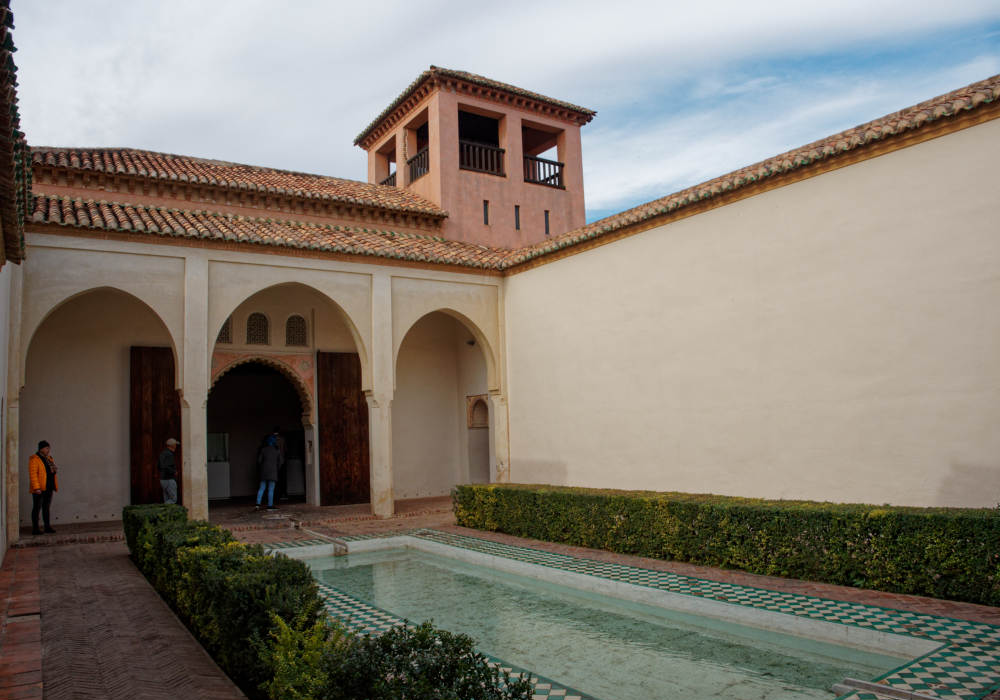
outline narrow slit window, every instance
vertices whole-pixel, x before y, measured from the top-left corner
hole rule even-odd
[[[521,227],[520,224],[520,209],[519,205],[515,205],[514,210],[515,226],[515,230],[519,231]]]
[[[483,221],[484,225],[489,225],[489,200],[483,200]]]
[[[544,214],[544,218],[545,236],[550,236],[550,211],[545,209]]]
[[[307,327],[305,318],[300,315],[291,315],[286,322],[286,346],[307,346]]]
[[[224,323],[217,336],[216,343],[227,344],[232,344],[232,317],[228,317]]]
[[[248,317],[247,324],[246,343],[249,345],[269,345],[269,323],[267,318],[263,313],[255,312]]]

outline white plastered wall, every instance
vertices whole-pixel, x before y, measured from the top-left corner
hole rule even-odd
[[[392,410],[394,473],[394,492],[397,499],[445,495],[455,484],[469,481],[469,454],[465,396],[486,393],[486,364],[483,353],[470,331],[454,318],[442,312],[434,312],[417,321],[406,335],[400,348],[396,369],[396,389]]]
[[[22,391],[20,413],[20,524],[30,523],[31,499],[28,489],[27,461],[41,439],[49,441],[59,470],[59,490],[52,502],[53,523],[120,519],[122,507],[130,503],[130,446],[129,427],[130,345],[170,347],[170,338],[160,319],[145,305],[121,291],[101,289],[78,296],[59,307],[38,327],[27,350],[26,382]]]
[[[513,481],[786,498],[921,505],[994,506],[1000,493],[1000,233],[996,215],[1000,119],[693,216],[508,278],[505,291],[512,476]]]

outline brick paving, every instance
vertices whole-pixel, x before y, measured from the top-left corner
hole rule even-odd
[[[0,653],[0,699],[42,698],[41,609],[38,582],[38,552],[29,550],[12,550],[7,553],[0,569]]]
[[[6,554],[0,576],[0,700],[26,698],[60,699],[175,698],[212,700],[244,697],[199,645],[129,561],[118,524],[100,523],[60,528],[58,535],[26,539]],[[329,536],[371,534],[428,527],[547,551],[665,571],[712,580],[996,624],[1000,624],[1000,608],[878,592],[618,554],[456,527],[448,498],[397,502],[397,516],[387,520],[374,519],[363,507],[320,508],[298,504],[283,507],[276,513],[259,513],[244,504],[213,508],[211,520],[232,530],[241,541],[266,543]],[[1000,700],[999,691],[983,700]]]
[[[115,542],[44,548],[40,552],[42,675],[45,700],[149,699],[226,700],[245,697],[206,653],[133,565],[123,543]]]

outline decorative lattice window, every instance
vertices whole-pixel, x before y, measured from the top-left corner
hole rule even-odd
[[[286,338],[285,342],[286,346],[307,346],[307,329],[306,320],[301,315],[291,315],[286,322]]]
[[[230,317],[225,321],[218,334],[216,343],[232,344],[232,318]]]
[[[269,323],[267,318],[263,313],[255,312],[248,317],[247,326],[246,343],[249,345],[269,345]]]

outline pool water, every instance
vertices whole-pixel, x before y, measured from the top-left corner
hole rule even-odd
[[[361,600],[414,622],[432,620],[437,627],[470,635],[484,653],[541,674],[601,700],[680,698],[691,700],[725,698],[734,700],[832,698],[831,685],[847,677],[870,679],[901,664],[901,659],[626,601],[579,591],[406,548],[308,560],[317,579]]]

